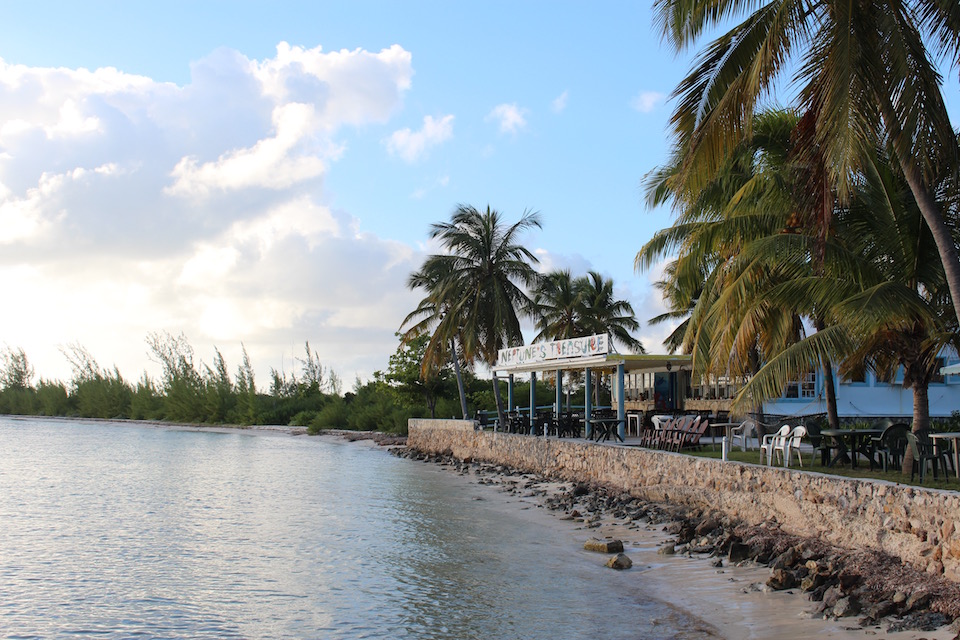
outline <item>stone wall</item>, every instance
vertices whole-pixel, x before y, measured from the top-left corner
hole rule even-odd
[[[877,548],[934,573],[941,573],[951,580],[960,581],[960,493],[899,485],[883,481],[853,480],[809,472],[716,460],[631,447],[598,445],[582,439],[555,439],[474,430],[472,421],[410,420],[408,446],[421,451],[498,463],[527,471],[571,480],[593,482],[617,487],[648,501],[677,503],[718,509],[751,524],[775,520],[784,531],[798,535],[819,537],[841,548]]]

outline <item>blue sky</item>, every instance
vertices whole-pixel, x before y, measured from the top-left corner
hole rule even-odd
[[[386,367],[401,319],[419,300],[405,288],[405,278],[433,248],[426,243],[430,223],[446,219],[457,203],[494,207],[514,220],[526,210],[540,211],[544,230],[529,235],[525,243],[541,257],[543,268],[568,267],[577,275],[593,268],[614,279],[620,295],[632,302],[642,323],[641,340],[655,353],[669,328],[644,322],[663,309],[648,274],[635,274],[632,264],[637,249],[671,218],[644,208],[641,177],[667,157],[667,96],[688,68],[691,56],[675,57],[654,32],[648,2],[457,2],[58,2],[5,3],[0,36],[0,218],[0,271],[6,300],[18,300],[17,311],[0,316],[0,346],[23,348],[41,376],[70,379],[62,348],[82,344],[105,366],[117,365],[128,378],[158,371],[148,358],[145,337],[150,332],[186,333],[200,361],[211,362],[215,344],[234,369],[244,344],[264,386],[270,367],[289,371],[307,339],[323,361],[348,382]],[[955,77],[945,91],[956,114]]]

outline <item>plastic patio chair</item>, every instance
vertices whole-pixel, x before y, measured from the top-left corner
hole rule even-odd
[[[746,452],[749,448],[749,439],[751,435],[756,433],[756,422],[751,419],[746,419],[738,426],[731,429],[731,441],[729,444],[731,450],[738,440],[740,441],[741,450]]]
[[[791,428],[789,425],[783,425],[776,433],[764,435],[760,447],[761,455],[761,459],[765,459],[767,465],[771,465],[773,456],[774,448],[778,443],[789,435]]]
[[[947,468],[946,453],[937,449],[930,441],[926,433],[920,432],[916,434],[912,432],[906,432],[907,444],[913,455],[914,463],[911,469],[911,483],[918,470],[921,484],[924,482],[926,465],[930,461],[935,479],[938,479],[938,466],[943,465],[945,477],[949,478]]]
[[[910,426],[905,423],[896,423],[886,428],[880,437],[873,439],[872,446],[874,452],[878,455],[883,471],[887,472],[889,467],[899,470],[908,444],[906,435],[910,430]]]
[[[786,437],[776,439],[773,449],[775,454],[780,454],[785,467],[789,467],[791,459],[792,452],[796,451],[801,468],[802,466],[802,457],[800,447],[801,440],[807,433],[806,429],[803,425],[793,428]]]

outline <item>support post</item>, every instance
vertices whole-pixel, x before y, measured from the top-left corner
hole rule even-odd
[[[588,367],[585,371],[585,405],[584,409],[585,431],[585,435],[589,440],[592,436],[592,425],[590,421],[592,417],[592,400],[591,396],[592,386],[592,371]]]
[[[562,409],[563,396],[562,391],[563,371],[560,369],[556,369],[556,387],[555,406],[554,411],[558,420]]]
[[[508,410],[511,411],[515,410],[516,407],[514,397],[514,374],[510,373],[508,377]]]
[[[530,391],[529,398],[530,402],[529,419],[530,435],[537,435],[535,430],[536,424],[536,372],[531,372],[530,377]]]
[[[621,440],[625,439],[626,434],[625,413],[625,399],[624,395],[625,381],[625,366],[622,362],[617,365],[617,385],[618,395],[617,416],[620,421],[618,425],[618,433]]]

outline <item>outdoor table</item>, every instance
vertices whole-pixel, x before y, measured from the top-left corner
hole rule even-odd
[[[954,469],[959,479],[960,477],[960,441],[960,432],[946,432],[942,433],[930,433],[929,435],[931,439],[939,439],[950,440],[953,456]]]
[[[589,421],[593,428],[592,439],[596,442],[609,440],[611,435],[622,442],[625,441],[620,436],[617,427],[625,420],[615,417],[610,418],[591,418]]]
[[[872,437],[882,435],[884,429],[823,429],[820,435],[830,437],[836,445],[837,453],[829,463],[827,467],[832,467],[844,458],[848,458],[853,468],[858,467],[857,454],[860,453],[866,456],[870,461],[872,468],[875,463],[872,456],[872,452],[868,446]]]

